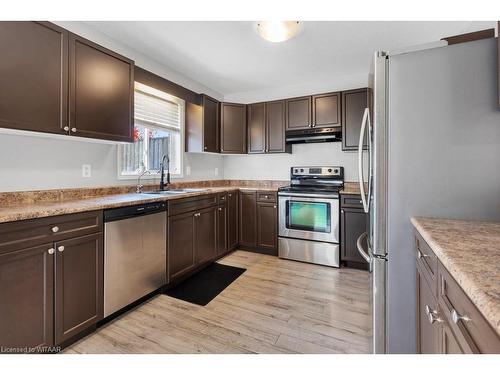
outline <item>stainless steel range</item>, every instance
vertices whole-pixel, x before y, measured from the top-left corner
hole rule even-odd
[[[279,257],[312,263],[338,267],[340,262],[339,229],[339,191],[343,186],[343,167],[333,166],[325,166],[321,167],[291,167],[291,184],[278,190],[279,205],[279,237],[278,241]]]

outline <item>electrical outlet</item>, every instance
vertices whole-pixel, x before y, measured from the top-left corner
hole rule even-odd
[[[89,164],[83,164],[82,167],[82,177],[86,178],[90,178],[91,176],[91,165]]]
[[[192,167],[188,166],[186,168],[186,174],[188,177],[191,173],[191,168]]]
[[[215,177],[216,175],[217,177],[219,173],[219,169],[216,167],[214,170]]]

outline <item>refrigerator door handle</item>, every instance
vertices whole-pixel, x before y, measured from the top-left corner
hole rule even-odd
[[[367,233],[365,232],[358,237],[357,242],[357,247],[358,251],[368,264],[371,265],[372,260],[368,250],[366,251],[363,249],[362,242],[367,236]]]
[[[369,209],[372,190],[372,175],[373,171],[372,169],[373,167],[372,162],[373,158],[372,151],[372,130],[370,112],[368,108],[366,108],[367,115],[368,137],[368,152],[369,156],[368,177],[368,187],[367,202],[367,206],[365,212],[366,213],[368,213]]]
[[[369,108],[365,108],[363,116],[358,145],[358,176],[361,195],[363,206],[364,212],[368,214],[368,204],[367,199],[365,193],[364,185],[363,162],[363,147],[365,131],[367,120],[369,120]]]

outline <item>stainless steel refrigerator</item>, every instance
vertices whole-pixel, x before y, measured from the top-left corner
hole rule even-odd
[[[500,221],[500,111],[497,94],[497,56],[496,37],[477,41],[447,46],[445,42],[438,42],[424,47],[394,53],[376,52],[369,81],[373,95],[373,110],[365,109],[359,144],[359,165],[360,187],[363,191],[364,207],[369,216],[367,231],[358,240],[358,249],[369,263],[372,283],[373,331],[373,353],[414,353],[416,349],[415,298],[415,261],[410,220],[411,216],[420,216],[478,220]],[[368,165],[363,165],[363,143],[366,136],[368,141]],[[363,183],[368,180],[366,192]]]

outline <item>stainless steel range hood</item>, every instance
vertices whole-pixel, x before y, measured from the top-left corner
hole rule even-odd
[[[342,134],[341,127],[329,127],[327,128],[311,128],[302,130],[298,130],[286,131],[286,143],[292,144],[297,143],[307,143],[330,142],[342,141]]]

